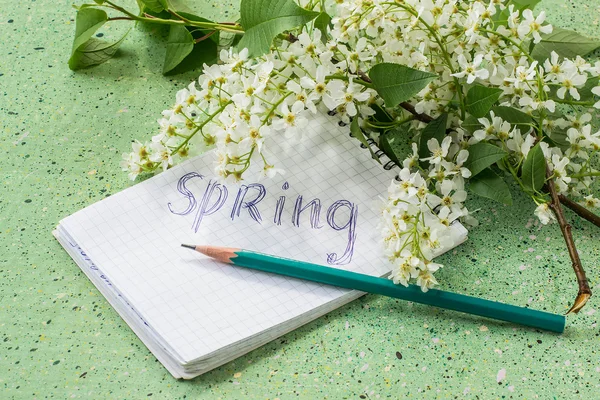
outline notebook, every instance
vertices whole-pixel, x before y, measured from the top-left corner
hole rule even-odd
[[[316,115],[303,132],[305,137],[297,142],[271,143],[267,160],[286,172],[271,179],[261,178],[253,166],[242,184],[222,184],[214,176],[214,155],[210,152],[185,162],[154,177],[111,196],[61,220],[53,234],[82,270],[148,348],[175,378],[192,378],[232,360],[357,298],[364,293],[222,264],[181,247],[181,243],[207,244],[242,248],[378,276],[387,275],[391,267],[383,252],[378,228],[379,218],[376,202],[386,191],[397,170],[386,170],[352,139],[348,138],[350,128],[340,126],[327,115]],[[452,225],[466,240],[467,230],[457,223]],[[384,159],[386,166],[391,166],[390,160]]]

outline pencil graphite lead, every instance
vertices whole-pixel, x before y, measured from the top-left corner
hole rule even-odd
[[[195,245],[185,244],[181,244],[182,247],[188,248],[194,250],[196,250],[196,246]]]

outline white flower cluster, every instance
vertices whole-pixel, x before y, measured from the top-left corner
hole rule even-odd
[[[464,186],[464,178],[470,177],[470,171],[461,166],[468,157],[468,151],[452,144],[452,138],[448,136],[440,143],[435,139],[430,139],[427,144],[431,153],[430,157],[419,160],[416,144],[413,144],[413,155],[404,161],[402,170],[396,180],[392,182],[388,190],[388,196],[382,208],[382,229],[386,252],[393,266],[391,277],[395,283],[407,286],[414,277],[418,285],[425,291],[437,284],[434,274],[442,265],[431,261],[435,255],[454,247],[459,239],[450,226],[455,220],[469,216],[468,210],[463,204],[467,196]],[[419,167],[419,161],[427,161],[431,167],[425,170]]]
[[[342,74],[348,67],[339,63],[334,64],[335,54],[321,40],[320,31],[314,29],[311,35],[303,31],[293,43],[285,41],[269,54],[256,59],[248,58],[246,49],[239,52],[222,50],[220,57],[223,64],[206,66],[198,81],[199,87],[194,82],[177,93],[175,106],[163,112],[163,118],[159,119],[160,132],[152,138],[152,143],[133,143],[133,152],[124,156],[123,168],[129,171],[131,180],[145,170],[154,170],[160,165],[164,170],[173,164],[175,156],[187,156],[191,147],[201,150],[216,146],[216,174],[225,180],[240,180],[252,161],[262,162],[265,176],[271,177],[282,171],[268,163],[268,140],[275,135],[281,135],[287,140],[302,139],[302,128],[308,123],[307,118],[310,113],[334,111],[339,119],[348,124],[351,118],[359,115],[364,118],[375,113],[366,104],[375,97],[375,91],[357,83],[352,78]]]
[[[591,114],[585,113],[579,116],[569,116],[549,121],[545,119],[544,124],[553,124],[549,131],[555,131],[554,135],[550,136],[550,142],[544,141],[539,143],[559,194],[571,195],[582,199],[581,204],[587,207],[600,209],[600,200],[594,197],[592,187],[593,177],[600,176],[600,171],[594,168],[593,157],[599,154],[600,146],[600,130],[592,134],[592,127],[589,123],[592,119]],[[491,112],[490,118],[482,118],[478,120],[482,127],[474,132],[472,137],[468,138],[468,144],[473,144],[483,140],[494,144],[510,153],[512,164],[521,165],[538,139],[533,128],[529,128],[525,133]],[[554,215],[546,200],[542,196],[533,198],[538,205],[535,214],[544,225],[556,220]],[[552,138],[559,142],[552,142]],[[462,129],[457,130],[464,134]]]
[[[388,202],[383,214],[384,235],[389,256],[397,266],[393,280],[405,284],[414,277],[425,291],[436,283],[433,273],[440,266],[430,261],[435,249],[453,245],[448,226],[453,220],[466,217],[464,182],[471,174],[464,166],[469,147],[481,142],[493,144],[509,152],[505,167],[518,181],[519,171],[532,147],[539,142],[559,191],[578,196],[587,207],[598,207],[600,202],[589,189],[593,178],[600,175],[592,159],[600,146],[600,133],[590,125],[591,116],[580,109],[584,107],[600,109],[600,61],[593,66],[582,58],[566,59],[552,53],[548,60],[537,62],[528,50],[552,30],[542,11],[536,16],[529,10],[519,11],[507,0],[478,1],[440,0],[326,0],[305,2],[304,6],[333,16],[327,32],[321,32],[311,23],[283,39],[276,39],[269,54],[249,59],[247,51],[222,51],[219,65],[205,66],[199,80],[177,93],[176,104],[159,119],[160,132],[148,143],[133,142],[133,152],[124,156],[123,167],[133,180],[142,172],[168,168],[179,158],[215,147],[216,159],[215,172],[225,180],[240,180],[252,161],[261,163],[265,175],[271,177],[282,171],[269,163],[269,141],[302,139],[302,129],[311,113],[327,112],[346,124],[356,118],[372,137],[377,137],[380,126],[373,119],[375,104],[381,107],[383,103],[366,75],[372,66],[384,62],[399,64],[438,75],[436,79],[407,101],[408,106],[386,109],[393,117],[386,127],[407,123],[418,133],[425,125],[413,113],[434,117],[448,112],[448,135],[442,142],[428,141],[432,155],[420,162],[415,154],[406,161],[398,182],[391,183]],[[500,108],[518,110],[530,117],[530,122],[515,121],[493,109],[486,117],[477,119],[467,113],[467,94],[474,84],[501,89]],[[538,207],[536,214],[544,224],[554,219],[544,194],[535,192],[532,196]]]
[[[571,117],[566,120],[561,118],[556,120],[555,124],[566,131],[565,145],[551,147],[546,141],[539,144],[542,149],[556,186],[557,192],[582,199],[579,203],[588,208],[600,210],[600,200],[593,195],[592,183],[594,177],[600,176],[600,171],[593,167],[595,163],[593,157],[599,154],[600,148],[600,131],[592,133],[592,127],[589,123],[592,118],[588,112],[578,117]],[[540,203],[535,212],[543,225],[556,220],[547,203]]]

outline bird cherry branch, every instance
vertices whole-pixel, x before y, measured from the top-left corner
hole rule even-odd
[[[565,196],[561,194],[557,197],[559,197],[560,202],[573,211],[578,215],[583,218],[587,220],[600,228],[600,216],[597,215],[576,202]]]
[[[560,199],[555,186],[552,173],[546,165],[547,187],[551,196],[550,207],[555,215],[564,239],[572,262],[572,266],[577,279],[579,288],[577,296],[574,303],[567,313],[578,313],[585,305],[592,294],[580,259],[573,238],[571,231],[571,225],[567,222],[562,209]]]

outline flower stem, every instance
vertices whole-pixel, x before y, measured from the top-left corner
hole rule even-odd
[[[580,179],[584,177],[600,176],[600,171],[591,171],[591,172],[575,174],[570,177],[577,179]]]
[[[197,127],[188,137],[171,152],[173,154],[177,153],[180,149],[188,143],[191,139],[193,137],[207,124],[212,121],[213,118],[225,109],[232,101],[230,100],[219,108]]]
[[[105,2],[110,5],[114,9],[126,15],[132,20],[171,25],[191,26],[209,29],[215,29],[235,33],[244,33],[243,29],[238,25],[232,25],[209,22],[195,21],[183,18],[176,13],[173,14],[181,19],[180,20],[170,19],[165,19],[153,17],[151,18],[140,16],[134,14],[122,7],[108,0]]]
[[[347,75],[335,74],[333,75],[327,75],[324,80],[334,80],[332,79],[338,80],[349,81],[349,77]],[[370,80],[370,78],[369,81],[367,81],[363,79],[353,79],[353,82],[361,85],[368,88],[373,88],[373,86]]]
[[[550,206],[556,217],[568,249],[569,255],[571,259],[573,268],[578,282],[579,290],[576,298],[572,307],[568,310],[566,314],[572,313],[578,313],[585,305],[592,294],[573,239],[570,225],[565,218],[552,176],[550,169],[546,165],[547,186],[551,196]]]
[[[561,104],[575,105],[580,106],[592,106],[595,104],[594,101],[575,101],[563,99],[556,98],[555,97],[554,102]]]

